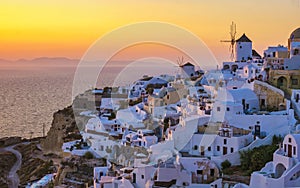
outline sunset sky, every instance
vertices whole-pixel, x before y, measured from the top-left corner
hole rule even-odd
[[[91,1],[75,0],[66,0],[62,1],[58,0],[45,1],[35,0],[1,0],[0,5],[0,58],[14,60],[22,58],[28,59],[45,56],[50,57],[56,57],[81,58],[90,45],[100,37],[109,32],[121,26],[133,23],[147,21],[161,21],[175,24],[188,30],[200,37],[208,46],[220,62],[229,58],[229,44],[220,43],[220,40],[229,38],[229,27],[232,21],[236,22],[238,37],[245,32],[249,38],[253,41],[254,48],[260,53],[270,45],[276,45],[280,44],[287,45],[287,39],[292,31],[300,26],[300,4],[298,0],[201,0],[191,0],[187,1],[179,0],[167,0],[163,1],[153,0],[149,1],[137,0],[130,0],[126,1],[121,0],[107,1],[89,0]]]

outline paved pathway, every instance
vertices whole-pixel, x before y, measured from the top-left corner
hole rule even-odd
[[[11,146],[4,148],[5,150],[10,152],[14,154],[16,156],[17,160],[11,169],[8,176],[8,184],[9,188],[17,188],[20,182],[19,177],[17,173],[17,172],[20,168],[22,163],[22,156],[20,152],[14,149],[12,149],[16,146],[15,145]]]

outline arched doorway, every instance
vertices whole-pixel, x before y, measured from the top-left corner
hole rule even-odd
[[[277,81],[277,87],[280,88],[287,88],[287,79],[284,77],[282,76],[278,78]]]
[[[285,171],[286,169],[284,165],[280,163],[276,166],[275,171],[275,178],[280,178]]]

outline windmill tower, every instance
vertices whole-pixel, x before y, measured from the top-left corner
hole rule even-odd
[[[219,42],[226,42],[230,43],[229,52],[230,50],[231,56],[230,54],[230,59],[233,61],[235,57],[234,49],[236,41],[236,25],[233,21],[230,27],[230,34],[229,32],[231,39],[229,40],[222,40]]]

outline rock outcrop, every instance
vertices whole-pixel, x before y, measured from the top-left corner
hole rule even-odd
[[[77,139],[81,139],[81,136],[75,120],[74,112],[73,111],[72,106],[70,106],[65,108],[54,113],[51,127],[45,139],[41,141],[41,146],[45,154],[54,153],[59,155],[62,151],[61,149],[64,142],[65,142]],[[76,120],[78,119],[77,117]],[[76,122],[79,123],[81,122]]]
[[[2,153],[0,149],[0,187],[3,188],[8,188],[8,183],[7,179],[9,172],[11,168],[14,164],[16,162],[16,158],[14,154],[10,152],[5,151],[3,152]]]

